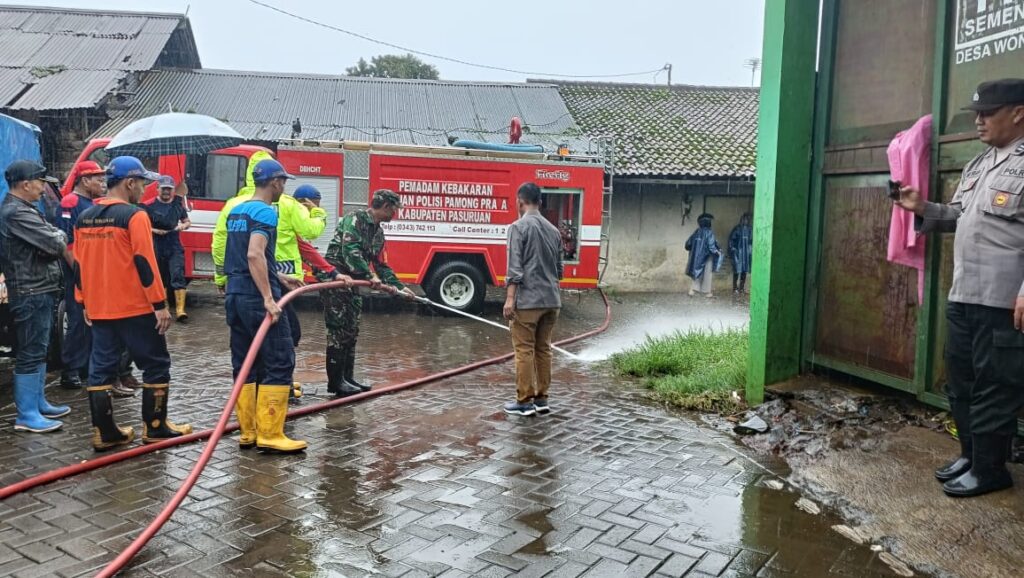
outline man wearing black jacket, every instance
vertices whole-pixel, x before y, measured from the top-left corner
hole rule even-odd
[[[0,207],[0,267],[5,275],[11,310],[15,319],[17,347],[14,380],[14,390],[17,413],[14,429],[39,433],[55,431],[63,425],[55,419],[71,413],[70,407],[49,405],[44,395],[47,353],[55,303],[59,296],[62,275],[59,263],[61,257],[71,262],[64,233],[45,220],[36,206],[48,184],[57,181],[47,175],[46,168],[32,161],[20,160],[10,164],[4,174],[10,190]]]

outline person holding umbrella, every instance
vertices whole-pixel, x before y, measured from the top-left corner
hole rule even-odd
[[[176,310],[176,321],[185,322],[188,318],[186,311],[187,283],[185,276],[184,250],[178,233],[188,229],[191,225],[186,205],[182,197],[175,195],[176,184],[173,177],[165,175],[160,177],[158,196],[143,205],[153,224],[153,238],[157,261],[163,281],[173,291]]]

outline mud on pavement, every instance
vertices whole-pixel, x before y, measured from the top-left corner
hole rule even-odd
[[[853,541],[883,546],[916,570],[940,576],[977,577],[1019,577],[1024,567],[1024,466],[1009,464],[1016,484],[1013,489],[973,499],[955,499],[945,496],[932,471],[959,453],[959,445],[942,427],[947,414],[914,402],[813,377],[800,379],[774,388],[771,399],[754,411],[771,427],[767,433],[742,437],[743,443],[764,455],[779,456],[793,469],[787,480],[818,501],[839,510],[847,521],[846,527],[836,528]],[[720,418],[709,418],[720,428],[731,428],[732,423]]]

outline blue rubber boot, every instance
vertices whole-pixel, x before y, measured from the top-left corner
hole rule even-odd
[[[42,381],[38,373],[31,374],[14,374],[14,392],[17,415],[15,423],[15,430],[42,433],[54,431],[62,427],[62,422],[48,419],[41,415],[39,411],[39,398],[41,394]]]
[[[39,365],[39,378],[40,384],[39,391],[38,406],[40,414],[48,418],[58,418],[67,415],[71,412],[71,407],[60,405],[55,406],[49,403],[45,398],[46,364],[44,363]]]

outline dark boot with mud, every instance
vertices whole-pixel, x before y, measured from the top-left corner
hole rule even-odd
[[[941,483],[956,479],[965,473],[971,468],[972,452],[972,438],[969,425],[969,408],[951,400],[951,412],[957,428],[957,436],[960,443],[961,451],[960,456],[935,471],[935,476]]]
[[[356,388],[361,392],[366,392],[372,390],[372,385],[362,384],[354,379],[355,357],[355,348],[345,349],[344,366],[344,382]]]
[[[184,424],[178,425],[167,418],[168,384],[143,384],[142,410],[143,428],[142,442],[146,444],[191,434],[193,430],[191,424]]]
[[[92,444],[95,452],[103,452],[132,442],[135,436],[133,428],[129,426],[119,427],[114,420],[113,413],[111,385],[87,387],[93,429]]]
[[[1011,476],[1005,465],[1009,452],[1011,436],[988,434],[974,434],[972,442],[973,455],[971,469],[954,480],[944,483],[943,489],[946,494],[952,497],[974,497],[1012,487],[1013,483]]]
[[[326,351],[326,367],[328,380],[327,389],[328,393],[336,397],[343,397],[362,392],[359,388],[345,381],[345,361],[348,357],[345,349],[328,347]]]

